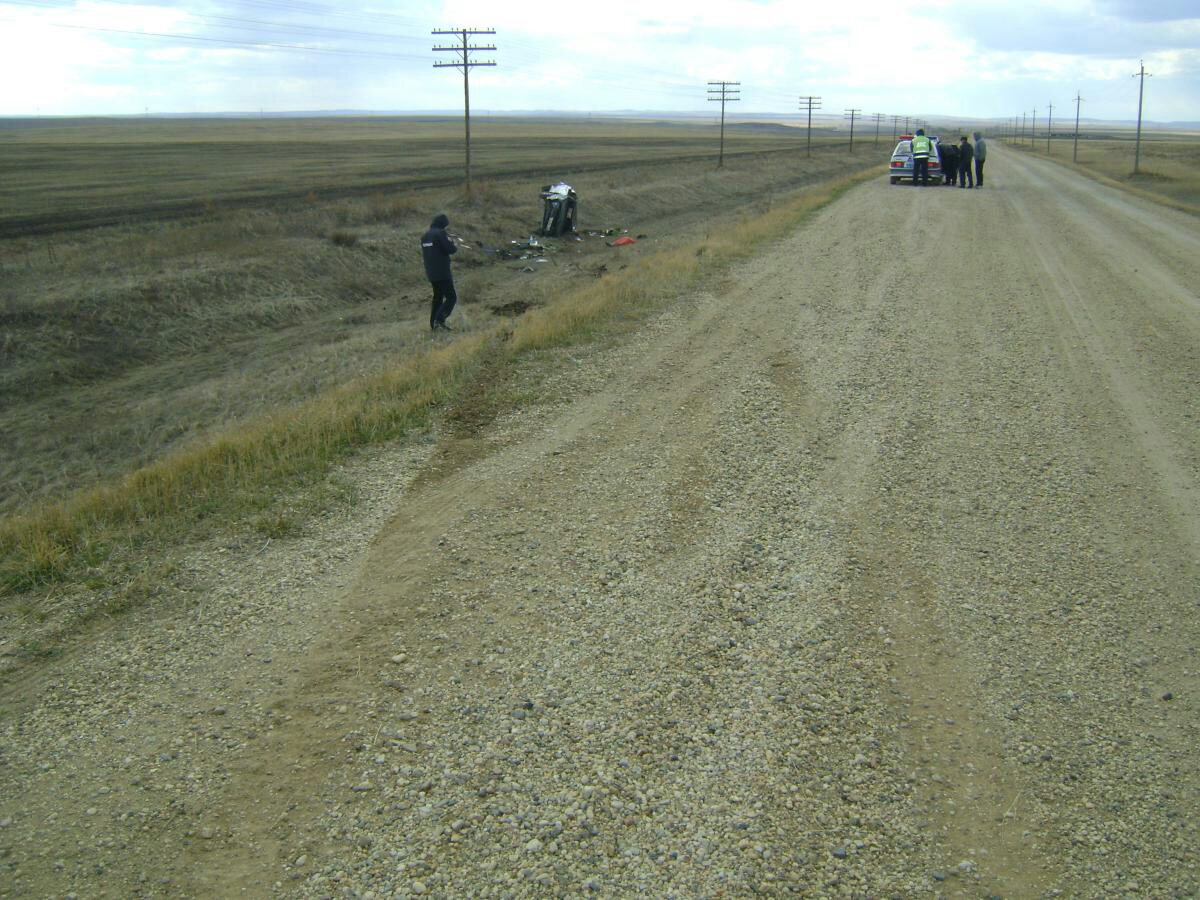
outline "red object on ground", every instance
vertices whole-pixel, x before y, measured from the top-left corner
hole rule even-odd
[[[635,239],[627,236],[623,236],[613,241],[612,246],[624,246],[636,243]]]

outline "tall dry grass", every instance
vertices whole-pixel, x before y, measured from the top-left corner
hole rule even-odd
[[[423,420],[432,405],[445,398],[464,370],[473,364],[489,335],[482,333],[464,337],[451,345],[421,354],[387,371],[340,386],[281,415],[269,417],[143,467],[118,482],[97,487],[4,521],[0,528],[0,588],[7,592],[22,591],[67,577],[80,562],[100,563],[114,546],[134,542],[152,532],[177,531],[179,526],[239,505],[237,497],[311,477],[356,448],[400,436]]]
[[[220,523],[270,494],[322,476],[334,462],[364,446],[401,437],[427,421],[434,406],[446,400],[467,377],[485,366],[507,367],[529,351],[588,339],[595,325],[631,307],[646,309],[679,295],[713,269],[760,251],[764,243],[789,231],[857,182],[878,174],[868,170],[781,201],[765,214],[742,221],[701,242],[648,255],[622,270],[535,310],[510,327],[499,325],[461,337],[449,345],[417,355],[387,371],[334,388],[280,416],[272,415],[166,457],[118,480],[36,508],[0,523],[0,594],[13,594],[102,573],[145,546],[185,534],[198,523]]]

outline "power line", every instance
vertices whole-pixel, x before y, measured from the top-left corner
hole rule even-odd
[[[818,96],[813,96],[803,96],[799,98],[800,106],[800,111],[807,111],[807,129],[806,156],[811,156],[811,144],[812,114],[815,109],[820,109],[822,104],[822,98]]]
[[[331,54],[369,58],[424,62],[428,58],[422,55],[344,48],[311,46],[307,44],[245,39],[207,37],[198,35],[162,32],[141,32],[113,29],[90,29],[86,26],[61,23],[43,22],[54,27],[68,27],[78,30],[96,30],[150,39],[191,41],[257,49]],[[190,14],[193,18],[228,20],[314,33],[328,33],[333,36],[361,36],[386,40],[420,41],[425,39],[391,33],[372,33],[343,29],[304,25],[288,25],[283,23],[233,17]],[[680,80],[673,86],[664,85],[656,88],[627,85],[625,90],[648,95],[668,95],[679,98],[694,97],[694,88],[685,88]],[[274,9],[290,10],[293,5],[259,0],[258,5]],[[47,9],[41,3],[18,0],[6,0],[7,4]],[[604,79],[583,77],[575,81],[592,84],[610,84]],[[48,8],[64,12],[68,6],[53,6]],[[305,7],[317,8],[309,3]]]
[[[467,193],[471,192],[471,146],[470,123],[469,72],[471,68],[493,66],[497,64],[493,61],[476,61],[471,59],[470,53],[483,51],[494,52],[497,48],[493,45],[472,45],[469,38],[479,35],[495,35],[495,29],[474,29],[463,28],[451,30],[433,30],[432,35],[454,35],[461,38],[461,44],[456,46],[433,46],[433,52],[450,52],[459,54],[459,60],[450,62],[434,62],[434,68],[459,68],[463,74],[464,94],[465,148],[465,176]]]
[[[385,12],[360,13],[333,5],[303,2],[288,2],[288,0],[237,0],[236,7],[249,5],[276,11],[295,13],[301,15],[319,16],[323,19],[337,18],[361,21],[376,25],[383,21],[390,21],[421,27],[422,19]],[[137,6],[142,4],[136,0],[131,5]],[[110,2],[119,2],[119,0],[110,0]]]
[[[723,153],[725,122],[725,107],[727,102],[735,102],[740,100],[740,82],[718,81],[709,81],[708,86],[708,101],[721,103],[720,147],[718,161],[718,169],[723,168]]]
[[[1079,126],[1080,106],[1083,101],[1080,93],[1077,88],[1077,95],[1075,99],[1076,105],[1076,112],[1073,151],[1073,162],[1077,163],[1077,155],[1079,132]]]
[[[1143,95],[1145,78],[1152,74],[1145,72],[1144,61],[1140,61],[1139,73],[1135,73],[1132,77],[1139,77],[1138,113],[1136,139],[1135,146],[1135,161],[1133,174],[1137,175],[1139,171],[1140,159],[1140,145],[1142,126]]]
[[[875,134],[875,144],[877,145],[879,141],[880,125],[880,121],[885,118],[884,114],[876,112],[873,116],[876,125]]]
[[[409,54],[401,54],[372,51],[316,47],[299,44],[264,41],[239,40],[164,32],[139,31],[92,26],[72,25],[64,23],[46,22],[48,26],[65,29],[93,32],[120,34],[149,38],[161,38],[219,44],[254,49],[277,49],[301,52],[400,60],[418,60],[422,57]]]
[[[187,13],[193,18],[217,22],[239,23],[288,31],[321,35],[346,36],[376,41],[404,41],[419,42],[421,38],[397,34],[367,31],[300,24],[293,24],[212,14]]]
[[[1047,155],[1051,155],[1052,120],[1053,104],[1051,101],[1048,105],[1047,128]]]
[[[396,41],[423,42],[424,39],[415,36],[373,31],[369,31],[299,23],[289,23],[211,13],[202,13],[183,11],[185,15],[192,19],[220,23],[235,23],[319,35],[325,34],[339,36],[347,36],[377,41]],[[42,9],[69,11],[71,6],[51,6],[31,0],[5,0],[7,5],[18,5]],[[129,5],[115,0],[108,0],[118,5]],[[219,23],[216,27],[228,27]]]
[[[861,109],[857,108],[851,108],[844,111],[845,115],[844,117],[848,116],[850,120],[850,129],[849,152],[851,155],[853,151],[854,133],[854,123],[859,113],[861,113]]]

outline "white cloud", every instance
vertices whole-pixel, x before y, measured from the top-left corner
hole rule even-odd
[[[497,27],[495,58],[499,67],[472,71],[472,104],[487,109],[678,109],[709,114],[705,82],[721,78],[742,81],[742,101],[734,110],[794,113],[799,93],[822,94],[828,113],[850,106],[925,114],[997,115],[1080,85],[1097,97],[1093,115],[1122,113],[1129,76],[1144,51],[1166,108],[1164,117],[1197,118],[1193,98],[1199,94],[1200,22],[1184,0],[1027,0],[1023,2],[928,0],[916,6],[887,0],[857,0],[853,5],[772,0],[732,0],[718,7],[687,0],[625,0],[557,5],[495,4],[493,0],[449,0],[424,6],[311,0],[327,7],[325,15],[304,14],[305,4],[252,7],[233,0],[126,4],[101,0],[73,0],[51,10],[0,2],[0,76],[7,85],[30,86],[24,95],[9,93],[0,114],[32,111],[35,105],[58,112],[137,112],[147,94],[163,109],[314,108],[460,108],[462,83],[453,70],[434,71],[431,29],[462,24]],[[302,43],[352,51],[347,56],[222,45],[220,41]],[[130,31],[189,36],[199,40],[137,37]],[[367,32],[358,36],[316,31],[315,27]],[[368,53],[410,54],[412,58],[381,58]],[[120,107],[124,97],[135,98],[133,109]]]

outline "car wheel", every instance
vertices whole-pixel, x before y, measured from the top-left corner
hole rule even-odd
[[[890,180],[890,184],[894,185],[898,183],[900,179],[897,177],[891,177]]]

